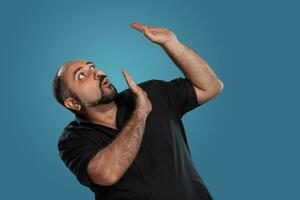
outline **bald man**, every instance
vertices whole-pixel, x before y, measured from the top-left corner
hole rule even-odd
[[[140,23],[132,23],[131,27],[143,33],[145,37],[162,47],[184,74],[185,78],[179,77],[168,81],[153,79],[137,84],[125,69],[121,70],[129,88],[121,92],[116,89],[102,70],[97,68],[95,64],[86,60],[72,60],[65,63],[57,72],[53,81],[53,93],[58,102],[75,114],[75,119],[66,126],[58,141],[58,147],[61,158],[82,185],[89,187],[95,194],[95,199],[103,200],[132,199],[190,200],[194,199],[205,200],[213,199],[205,184],[193,164],[182,120],[184,114],[216,97],[223,90],[223,84],[204,60],[194,51],[178,40],[174,33],[165,28],[147,26]]]

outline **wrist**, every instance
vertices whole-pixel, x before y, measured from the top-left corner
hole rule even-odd
[[[146,120],[146,119],[148,115],[147,113],[141,110],[137,109],[135,109],[132,114],[132,117],[134,121],[142,121]]]
[[[161,45],[164,49],[168,49],[173,48],[179,45],[180,43],[179,39],[178,41],[177,38],[173,38],[175,39],[171,39]]]

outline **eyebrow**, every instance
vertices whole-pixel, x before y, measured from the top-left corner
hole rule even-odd
[[[77,72],[83,68],[81,65],[80,67],[79,67],[74,71],[73,76],[74,82],[75,80],[75,76]],[[85,63],[88,65],[91,64],[93,65],[93,62],[89,62],[91,61]]]

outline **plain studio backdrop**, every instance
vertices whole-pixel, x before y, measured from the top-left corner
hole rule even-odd
[[[117,89],[121,91],[128,88],[120,70],[125,67],[137,83],[151,79],[170,80],[183,75],[159,45],[151,42],[140,33],[130,27],[130,23],[135,21],[154,26],[166,27],[175,33],[178,39],[199,53],[208,63],[225,85],[221,94],[207,103],[188,113],[183,118],[194,164],[215,199],[234,200],[270,199],[274,200],[291,199],[300,199],[299,190],[299,171],[300,167],[299,154],[299,102],[299,72],[299,4],[295,1],[248,0],[206,1],[201,0],[163,1],[91,1],[6,1],[2,0],[0,5],[1,77],[1,132],[0,199],[93,199],[94,195],[89,189],[80,185],[58,156],[57,141],[63,129],[75,116],[56,102],[51,92],[51,85],[53,77],[60,64],[70,59],[79,58],[91,60],[106,73]]]

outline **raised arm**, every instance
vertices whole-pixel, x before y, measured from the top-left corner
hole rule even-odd
[[[108,145],[104,148],[99,151],[89,163],[87,169],[88,174],[91,180],[97,184],[102,185],[111,185],[117,182],[122,176],[126,171],[133,161],[140,147],[141,142],[144,131],[146,119],[152,108],[151,103],[148,98],[146,92],[137,85],[134,82],[128,74],[126,70],[123,70],[123,74],[127,82],[135,97],[135,108],[132,114],[116,138]]]
[[[223,83],[216,75],[206,62],[202,59],[200,55],[184,44],[178,40],[175,34],[169,30],[165,28],[149,26],[144,25],[140,23],[132,23],[131,26],[136,29],[143,33],[148,39],[155,43],[159,44],[166,52],[173,61],[190,81],[192,82],[196,93],[199,105],[206,102],[216,96],[222,91],[223,87]]]

